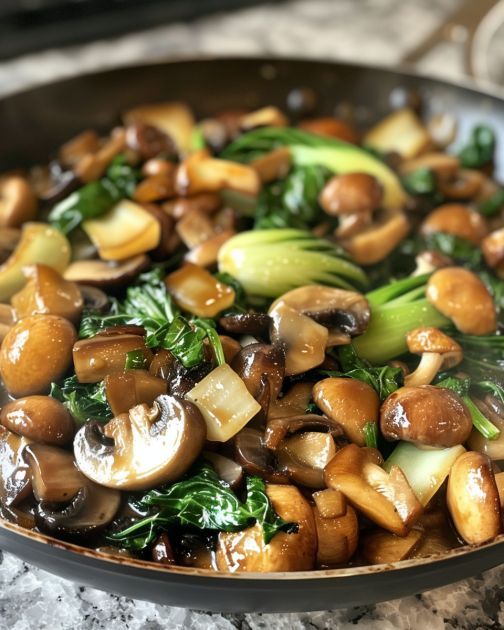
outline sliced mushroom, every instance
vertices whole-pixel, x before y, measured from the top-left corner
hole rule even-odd
[[[440,178],[438,184],[439,190],[446,198],[457,200],[466,200],[471,199],[479,194],[482,187],[485,181],[485,175],[478,170],[460,169],[454,176],[446,178]]]
[[[456,156],[444,153],[428,153],[416,158],[402,162],[400,170],[403,175],[414,172],[419,169],[427,169],[435,173],[438,177],[445,178],[455,175],[459,168],[460,164],[460,159]]]
[[[33,492],[36,500],[51,503],[65,503],[70,501],[76,496],[87,481],[77,468],[72,454],[55,446],[36,444],[30,444],[25,448],[24,457],[30,467]]]
[[[229,286],[219,281],[206,270],[187,262],[184,266],[167,276],[165,283],[168,290],[178,305],[185,310],[200,317],[215,317],[218,313],[231,306],[235,299],[235,291]]]
[[[364,333],[370,321],[370,309],[368,301],[362,294],[351,291],[318,285],[309,285],[294,289],[284,294],[273,303],[269,309],[270,317],[278,306],[286,305],[329,329],[328,345],[338,345],[344,343],[350,343],[350,338]]]
[[[406,536],[401,537],[386,531],[379,530],[364,534],[362,538],[362,553],[367,563],[372,564],[388,564],[397,562],[412,557],[419,548],[423,541],[424,535],[422,531],[414,529],[409,532]]]
[[[175,564],[175,556],[168,535],[165,533],[161,533],[154,543],[151,550],[152,560],[157,563],[170,566]]]
[[[485,335],[495,332],[497,325],[495,304],[491,295],[486,287],[476,274],[466,269],[459,267],[448,267],[436,271],[428,280],[426,291],[426,296],[429,301],[437,310],[450,319],[461,332],[472,335]]]
[[[311,400],[313,383],[311,382],[300,382],[294,384],[281,398],[271,404],[268,415],[268,419],[281,418],[306,415],[306,410]]]
[[[241,465],[235,461],[218,453],[208,451],[203,453],[204,458],[210,462],[216,471],[220,479],[224,481],[233,489],[237,488],[240,485],[243,478],[243,469]]]
[[[227,332],[234,335],[250,335],[259,338],[267,338],[269,334],[269,330],[271,323],[271,319],[266,313],[247,312],[245,313],[238,313],[224,316],[219,319],[219,325]]]
[[[281,300],[274,303],[274,307],[268,312],[271,319],[270,337],[273,345],[282,349],[285,353],[285,375],[289,376],[303,373],[319,365],[324,361],[326,349],[329,337],[329,332],[327,328],[317,323],[311,318],[304,315]]]
[[[0,227],[21,227],[24,223],[34,220],[37,212],[37,200],[27,180],[17,175],[12,175],[0,178]]]
[[[439,232],[451,234],[464,239],[478,246],[489,231],[485,218],[479,213],[466,206],[459,204],[446,204],[437,208],[429,214],[422,224],[420,230],[421,233],[426,235]]]
[[[154,376],[143,370],[126,370],[128,371],[109,374],[104,378],[105,394],[114,416],[126,413],[135,406],[143,403],[149,406],[153,404],[154,400],[159,396],[167,393],[168,384],[164,379]]]
[[[177,221],[193,211],[201,212],[208,215],[214,213],[221,207],[222,203],[220,195],[216,193],[202,193],[189,197],[182,197],[163,203],[163,209]]]
[[[325,487],[324,478],[324,469],[336,453],[336,445],[330,433],[311,432],[307,431],[284,439],[278,447],[276,452],[280,469],[286,471],[290,479],[297,484],[311,488],[320,489]]]
[[[139,155],[142,160],[149,160],[153,161],[157,156],[175,157],[177,153],[177,149],[174,142],[169,134],[165,133],[161,128],[139,121],[128,126],[126,130],[126,141],[127,147]],[[166,161],[163,163],[170,165],[174,171],[174,164]]]
[[[359,446],[364,446],[366,442],[363,428],[369,423],[378,423],[380,401],[377,393],[371,386],[359,380],[347,378],[330,377],[316,383],[313,389],[313,398],[318,407],[330,418],[341,426],[348,439]]]
[[[112,329],[112,335],[100,334],[90,338],[77,341],[73,347],[73,357],[75,372],[80,383],[95,383],[101,381],[108,375],[124,371],[128,352],[141,351],[146,361],[150,362],[153,353],[146,347],[144,338],[138,334],[118,334]]]
[[[239,122],[240,128],[244,131],[248,131],[255,128],[262,127],[284,127],[288,125],[288,119],[276,106],[268,106],[245,114],[240,118]]]
[[[345,510],[343,514],[331,517],[324,517],[316,505],[313,509],[316,527],[318,544],[317,549],[317,566],[321,568],[326,568],[346,563],[349,561],[356,551],[359,538],[359,526],[357,516],[355,510],[349,505],[345,503]],[[331,492],[331,490],[327,490],[323,492]]]
[[[282,387],[285,371],[285,359],[282,351],[274,346],[258,343],[253,343],[241,349],[239,353],[233,359],[231,366],[237,373],[244,382],[248,390],[255,399],[260,391],[263,378],[267,378],[270,385],[270,394],[271,400],[275,400],[278,396]]]
[[[25,287],[11,297],[11,303],[14,308],[19,319],[38,314],[51,314],[66,318],[75,324],[79,323],[84,304],[81,292],[76,284],[63,278],[55,269],[43,264],[36,264],[23,267],[22,272],[27,281]]]
[[[120,128],[113,129],[110,136],[96,152],[84,154],[73,169],[75,174],[79,180],[86,183],[94,181],[102,177],[106,170],[116,156],[123,151],[126,145],[126,133],[124,128]]]
[[[215,233],[214,225],[207,213],[197,209],[185,213],[177,222],[175,229],[184,244],[189,250],[197,246],[211,238]]]
[[[125,490],[141,490],[177,480],[192,464],[203,448],[206,435],[206,427],[204,419],[196,406],[192,402],[164,395],[158,397],[151,408],[144,404],[132,408],[128,414],[122,414],[109,422],[102,430],[97,423],[89,423],[83,426],[76,435],[74,442],[74,451],[78,469],[90,479],[103,486]]]
[[[3,426],[0,426],[0,508],[5,507],[10,508],[20,503],[30,495],[31,491],[31,478],[29,469],[23,457],[24,448],[31,442],[28,438],[22,437],[10,431]]]
[[[502,532],[502,518],[499,494],[493,473],[491,460],[485,455],[471,451],[465,453],[458,458],[453,465],[450,472],[447,489],[447,503],[449,511],[459,535],[469,544],[480,544],[492,539]]]
[[[358,144],[360,140],[360,136],[356,129],[347,122],[339,118],[331,117],[319,117],[319,118],[300,120],[299,128],[314,134],[338,139],[353,144]]]
[[[341,491],[353,506],[371,520],[385,529],[400,536],[406,535],[411,527],[422,513],[422,507],[412,490],[405,476],[397,466],[392,466],[389,473],[373,462],[366,450],[351,444],[340,449],[325,468],[325,480],[328,487]]]
[[[463,353],[461,346],[453,339],[438,329],[431,327],[421,327],[413,330],[409,332],[406,338],[409,352],[421,356],[421,360],[415,371],[405,376],[405,385],[410,386],[429,385],[441,368],[449,369],[457,365],[462,361]]]
[[[334,437],[338,437],[342,435],[342,429],[339,423],[334,420],[321,415],[311,414],[301,414],[295,415],[295,413],[289,416],[272,418],[268,420],[264,436],[264,443],[269,449],[276,450],[284,438],[290,435],[304,431],[315,431],[328,433]]]
[[[100,147],[100,139],[96,131],[88,129],[80,133],[63,144],[60,148],[58,154],[58,160],[64,167],[71,168],[77,165],[80,160],[86,155],[96,153]]]
[[[161,102],[163,103],[146,104],[140,105],[127,111],[123,115],[124,123],[129,126],[140,123],[148,124],[160,130],[175,142],[178,151],[183,154],[189,152],[191,148],[192,135],[194,126],[194,119],[191,111],[185,104],[176,102]]]
[[[410,159],[419,155],[427,149],[432,143],[430,136],[413,110],[408,108],[395,111],[383,119],[368,132],[363,140],[365,144],[383,153],[396,152],[406,159]]]
[[[49,396],[29,396],[10,402],[3,406],[0,412],[0,423],[12,432],[36,442],[58,446],[64,446],[72,441],[75,431],[73,418],[61,402]]]
[[[317,547],[316,528],[312,508],[295,486],[275,485],[267,484],[266,492],[276,513],[287,522],[295,522],[299,526],[296,533],[278,532],[267,545],[264,541],[263,527],[258,524],[236,533],[219,533],[216,558],[218,569],[229,572],[244,571],[250,572],[293,571],[309,570],[314,567]]]
[[[72,348],[76,338],[75,329],[69,321],[54,315],[35,315],[24,319],[14,325],[3,340],[0,352],[0,371],[4,385],[11,395],[16,397],[47,393],[52,382],[58,381],[66,372],[71,362]]]
[[[376,213],[376,221],[364,229],[351,237],[341,240],[341,244],[356,262],[363,265],[368,265],[376,263],[384,259],[400,242],[407,234],[410,228],[409,222],[405,214],[399,210],[394,210],[388,209]]]
[[[203,267],[209,267],[213,266],[217,263],[219,250],[222,246],[236,234],[235,230],[229,229],[231,230],[224,230],[216,233],[209,238],[192,248],[184,257],[184,261]]]
[[[277,458],[274,453],[265,445],[261,431],[246,427],[237,434],[234,439],[235,458],[246,472],[251,475],[256,475],[264,479],[273,483],[288,483],[288,473],[279,470]]]
[[[112,287],[121,286],[127,284],[149,265],[149,258],[144,254],[140,254],[131,258],[122,261],[118,263],[108,261],[96,260],[84,260],[72,262],[67,268],[63,275],[66,280],[95,287]]]
[[[134,201],[141,203],[150,203],[165,200],[175,196],[175,170],[171,173],[162,173],[150,176],[142,180],[136,187],[133,194]]]
[[[466,443],[472,429],[472,420],[469,411],[462,400],[456,393],[449,389],[427,385],[416,387],[403,387],[397,390],[388,397],[382,405],[380,415],[380,428],[385,439],[393,441],[400,440],[422,445],[443,448],[447,448]]]

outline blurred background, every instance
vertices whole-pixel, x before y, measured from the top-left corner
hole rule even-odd
[[[488,0],[272,0],[265,2],[250,0],[0,0],[0,93],[12,92],[34,84],[101,68],[179,56],[209,55],[247,55],[266,54],[343,60],[394,66],[405,61],[424,73],[456,80],[475,74],[482,85],[504,86],[504,1]]]

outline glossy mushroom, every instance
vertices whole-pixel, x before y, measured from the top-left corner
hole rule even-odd
[[[473,451],[469,451],[460,456],[453,465],[449,476],[447,490],[447,503],[449,511],[459,535],[469,544],[481,544],[496,537],[502,530],[502,518],[499,494],[492,468],[491,460],[485,455]]]
[[[459,267],[449,267],[437,270],[427,281],[426,296],[429,301],[437,310],[450,319],[461,332],[471,335],[485,335],[495,332],[497,325],[495,304],[491,295],[486,287],[476,274],[466,269]]]
[[[143,404],[132,408],[128,414],[120,414],[101,429],[96,423],[89,423],[83,426],[76,435],[74,442],[74,451],[78,467],[88,478],[103,486],[125,490],[141,490],[177,480],[192,464],[203,448],[206,435],[206,424],[200,412],[191,402],[164,395],[156,399],[152,407]]]
[[[27,180],[18,175],[9,175],[0,179],[0,227],[19,227],[27,222],[35,219],[37,208],[37,200]]]
[[[429,214],[422,224],[420,230],[421,233],[426,235],[434,233],[448,233],[468,241],[477,246],[481,243],[482,239],[486,236],[488,229],[485,218],[479,213],[466,206],[459,204],[447,204],[439,207]]]
[[[438,329],[431,327],[421,327],[413,330],[409,332],[406,338],[409,352],[421,356],[421,360],[415,371],[405,376],[405,385],[410,386],[429,385],[442,368],[449,369],[457,365],[462,361],[463,353],[461,346],[453,339]]]
[[[371,386],[359,380],[348,378],[331,377],[321,380],[313,386],[313,398],[318,407],[330,418],[341,425],[346,436],[350,441],[360,446],[364,446],[366,442],[363,428],[369,423],[377,423],[379,415],[380,401],[377,393]]]
[[[64,278],[69,281],[93,287],[113,287],[122,286],[130,282],[149,265],[149,258],[144,254],[140,254],[120,262],[113,262],[94,259],[90,260],[81,260],[72,262],[66,269],[63,274]]]
[[[496,274],[502,279],[504,278],[504,228],[500,228],[492,232],[484,238],[481,244],[482,251],[486,262],[488,266],[495,270]]]
[[[70,414],[61,402],[49,396],[28,396],[10,402],[3,406],[0,412],[0,424],[13,432],[36,442],[58,446],[63,446],[71,442],[75,431],[74,422]]]
[[[319,196],[319,204],[328,215],[338,217],[339,225],[335,232],[336,238],[346,238],[356,234],[371,223],[373,212],[380,207],[383,197],[383,189],[379,181],[374,177],[366,173],[355,172],[334,176],[326,183]]]
[[[121,496],[118,491],[100,486],[88,480],[76,469],[73,454],[53,446],[35,444],[26,448],[25,456],[30,467],[34,494],[38,502],[35,516],[38,527],[43,531],[63,537],[85,537],[107,526],[114,518],[120,506]]]
[[[231,366],[237,373],[244,382],[248,390],[256,400],[262,387],[263,379],[267,379],[269,383],[269,388],[270,400],[275,400],[278,396],[282,387],[285,371],[285,359],[283,353],[280,349],[270,345],[258,343],[253,343],[241,349],[231,362]]]
[[[58,315],[67,319],[73,323],[78,324],[84,306],[83,298],[79,288],[76,284],[65,279],[54,269],[46,265],[36,264],[23,267],[23,274],[27,281],[23,289],[11,297],[11,303],[14,308],[19,319],[38,314],[47,314]]]
[[[292,486],[268,484],[266,490],[267,494],[276,513],[287,522],[297,523],[298,529],[296,533],[278,532],[268,545],[264,541],[263,527],[258,524],[236,533],[220,533],[218,537],[216,558],[218,569],[233,573],[237,571],[258,572],[287,571],[299,571],[312,569],[315,563],[317,544],[316,526],[311,506],[296,487]]]
[[[441,448],[447,448],[466,443],[472,429],[472,420],[469,411],[459,396],[451,390],[444,388],[428,385],[412,387],[403,387],[397,390],[388,397],[382,405],[380,413],[380,428],[385,439],[393,441],[398,440],[407,441],[416,444]]]
[[[114,416],[126,413],[132,408],[139,404],[143,403],[149,406],[153,404],[154,400],[159,396],[167,393],[168,384],[166,380],[157,377],[150,374],[145,370],[139,370],[131,369],[123,372],[119,371],[105,376],[104,383],[106,397]]]
[[[30,444],[30,440],[20,436],[10,431],[5,426],[0,426],[0,508],[4,507],[9,508],[18,504],[30,496],[31,490],[31,478],[29,469],[23,457],[23,452],[26,446]]]
[[[26,318],[15,324],[5,337],[0,350],[0,371],[5,387],[12,396],[19,397],[35,394],[42,394],[48,391],[51,383],[58,380],[64,375],[71,363],[72,348],[76,338],[76,333],[72,324],[64,318],[54,315],[35,315]]]

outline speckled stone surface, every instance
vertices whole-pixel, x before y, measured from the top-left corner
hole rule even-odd
[[[25,86],[104,67],[181,55],[201,54],[254,54],[299,55],[317,58],[355,60],[378,64],[394,64],[423,38],[457,4],[456,0],[306,0],[275,6],[265,6],[206,18],[191,24],[172,25],[85,46],[27,56],[0,65],[0,93],[19,89]],[[159,630],[163,629],[222,630],[297,630],[348,629],[356,627],[367,630],[421,629],[425,630],[458,629],[478,630],[504,628],[504,566],[462,582],[417,596],[366,607],[305,614],[259,615],[212,615],[131,600],[80,586],[56,577],[20,561],[12,555],[0,552],[0,630]],[[460,50],[456,46],[444,45],[429,55],[419,66],[422,71],[455,79],[463,73]]]

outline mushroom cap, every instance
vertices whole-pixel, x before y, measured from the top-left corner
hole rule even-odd
[[[458,394],[449,389],[428,385],[413,387],[403,387],[398,389],[387,398],[382,405],[380,413],[380,425],[383,436],[388,440],[401,440],[434,447],[446,448],[465,443],[471,433],[472,421],[469,411]]]
[[[360,446],[365,446],[364,426],[370,422],[377,422],[379,413],[380,402],[377,392],[369,385],[359,380],[348,378],[330,377],[316,383],[313,389],[313,398],[318,407],[330,418],[341,425],[346,436],[354,443]]]
[[[355,172],[333,176],[325,185],[319,196],[319,202],[326,213],[332,216],[338,216],[352,214],[370,214],[381,205],[383,194],[383,187],[377,179],[368,173]]]
[[[78,260],[71,263],[64,272],[64,278],[67,280],[88,285],[92,287],[112,287],[121,286],[128,283],[149,265],[149,258],[144,254],[138,254],[138,255],[119,262],[113,262],[94,259],[92,260]]]
[[[496,537],[502,530],[502,516],[501,512],[499,494],[492,468],[492,462],[487,456],[477,452],[470,451],[463,454],[456,460],[451,469],[448,481],[447,492],[447,505],[456,528],[461,537],[469,544],[481,544]]]
[[[220,533],[218,538],[216,559],[219,570],[234,572],[239,570],[250,572],[293,571],[311,570],[314,566],[317,547],[316,526],[311,506],[296,487],[288,485],[267,484],[266,492],[276,513],[287,522],[294,522],[298,524],[298,533],[278,532],[269,544],[265,544],[262,526],[258,523],[240,532]]]
[[[76,338],[75,329],[69,321],[56,315],[34,315],[20,321],[14,325],[3,340],[0,352],[0,372],[5,386],[10,394],[16,397],[46,393],[49,389],[51,382],[59,380],[66,372],[71,362],[72,354],[72,347]]]
[[[206,436],[206,424],[198,408],[191,402],[166,395],[157,397],[151,409],[144,404],[133,407],[128,414],[121,414],[109,422],[101,431],[97,423],[88,423],[79,430],[74,439],[74,453],[79,470],[90,479],[105,487],[127,490],[140,490],[177,480],[189,468],[202,450]]]
[[[464,239],[476,245],[479,245],[488,232],[488,229],[485,218],[479,213],[462,204],[453,203],[440,206],[429,214],[424,221],[420,229],[422,234],[429,234],[441,232],[450,234]]]
[[[59,401],[49,396],[27,396],[7,403],[0,411],[0,424],[17,434],[41,443],[61,446],[70,443],[74,435],[74,421],[65,406]]]
[[[428,280],[426,291],[426,297],[435,308],[451,320],[460,331],[466,334],[477,335],[483,335],[495,332],[497,325],[496,311],[493,299],[487,288],[477,275],[466,269],[459,267],[448,267],[436,271]]]
[[[504,228],[501,228],[490,233],[483,241],[481,245],[483,254],[487,265],[496,269],[498,273],[503,271],[502,270],[504,259]]]
[[[443,364],[445,368],[450,368],[460,363],[463,357],[463,352],[461,347],[457,342],[437,328],[433,327],[419,327],[409,332],[406,338],[409,352],[415,354],[434,353],[443,355]]]

